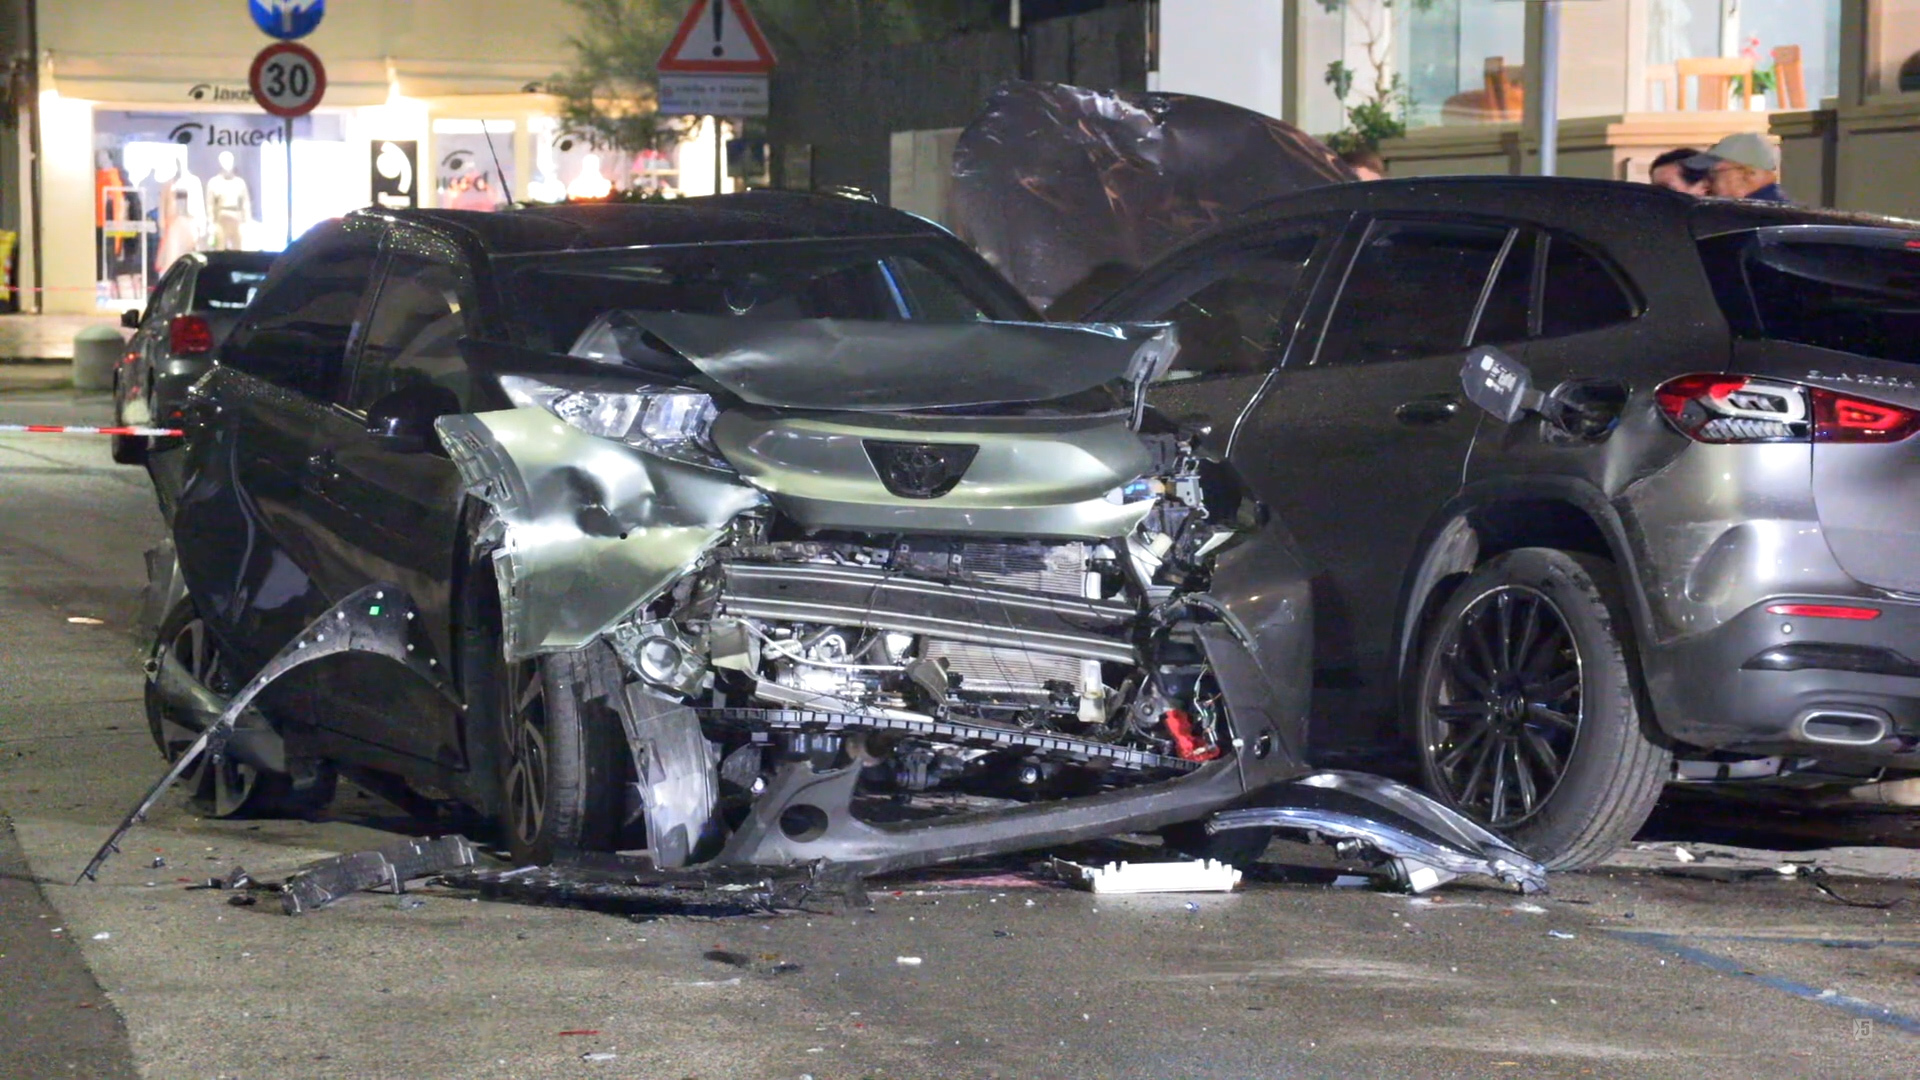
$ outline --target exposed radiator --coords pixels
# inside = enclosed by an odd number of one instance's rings
[[[1078,691],[1082,680],[1082,663],[1076,659],[1015,649],[998,648],[941,640],[929,640],[923,649],[928,659],[945,660],[949,673],[961,676],[960,690],[1000,694],[1044,695],[1044,685],[1051,680],[1061,681]]]

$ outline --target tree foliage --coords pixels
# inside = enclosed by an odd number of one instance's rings
[[[1368,95],[1349,104],[1357,73],[1341,58],[1330,63],[1323,78],[1347,110],[1347,127],[1325,139],[1331,148],[1343,153],[1353,149],[1376,149],[1381,141],[1404,135],[1412,101],[1402,76],[1391,68],[1391,35],[1396,7],[1425,13],[1443,0],[1317,0],[1329,15],[1350,10],[1373,81]]]
[[[550,81],[549,88],[561,101],[561,118],[569,129],[629,152],[655,146],[663,137],[657,111],[656,63],[693,0],[566,0],[580,16],[579,32],[566,41],[574,55],[570,68]],[[750,8],[782,64],[827,63],[837,53],[856,53],[940,37],[992,23],[993,0],[750,0]]]

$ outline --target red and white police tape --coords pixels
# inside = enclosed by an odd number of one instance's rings
[[[0,424],[0,433],[17,433],[95,435],[142,437],[179,437],[184,435],[183,429],[152,427],[117,426],[38,425]]]

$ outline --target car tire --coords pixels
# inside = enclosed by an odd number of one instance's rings
[[[470,713],[484,719],[498,786],[495,816],[504,845],[518,865],[544,865],[568,851],[612,850],[620,833],[624,774],[620,766],[625,747],[622,723],[606,695],[620,685],[616,660],[604,643],[516,662],[504,658],[498,605],[488,558],[476,559],[466,575],[469,587],[485,594],[466,606],[464,616],[478,623],[469,641],[466,681]]]
[[[148,441],[143,437],[115,435],[110,437],[110,456],[115,463],[123,465],[142,465],[146,463],[148,447]],[[124,426],[123,411],[120,404],[120,382],[116,374],[114,385],[114,426]]]
[[[286,774],[260,769],[228,756],[218,761],[200,760],[180,780],[196,810],[204,816],[220,818],[284,817],[310,818],[333,800],[338,778],[331,766],[321,762],[302,785]],[[171,651],[194,678],[212,692],[224,698],[236,692],[243,681],[234,677],[189,597],[182,597],[161,621],[150,656],[155,669],[164,654]],[[171,763],[197,738],[198,729],[178,716],[160,694],[155,679],[150,676],[145,685],[144,701],[151,735],[164,758]]]
[[[1475,570],[1454,590],[1428,627],[1413,689],[1417,749],[1426,788],[1441,801],[1496,830],[1553,870],[1576,869],[1596,864],[1630,840],[1649,816],[1670,772],[1671,756],[1648,733],[1632,639],[1632,626],[1613,565],[1594,556],[1528,547],[1498,555]]]

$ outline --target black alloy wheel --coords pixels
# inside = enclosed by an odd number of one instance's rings
[[[1497,829],[1512,829],[1533,816],[1558,787],[1574,748],[1582,714],[1581,660],[1563,616],[1550,598],[1528,585],[1501,585],[1477,595],[1445,629],[1447,639],[1441,646],[1443,663],[1427,687],[1426,713],[1438,722],[1427,736],[1440,789],[1453,805]]]
[[[1651,812],[1670,770],[1671,758],[1643,720],[1631,622],[1612,564],[1591,555],[1524,547],[1492,558],[1464,578],[1428,624],[1410,701],[1425,786],[1440,801],[1494,829],[1552,869],[1575,869],[1598,862],[1629,841]]]
[[[501,776],[503,809],[502,822],[507,832],[510,848],[516,852],[536,850],[541,844],[547,820],[549,762],[547,700],[540,662],[536,661],[503,664],[504,681],[500,713]]]

